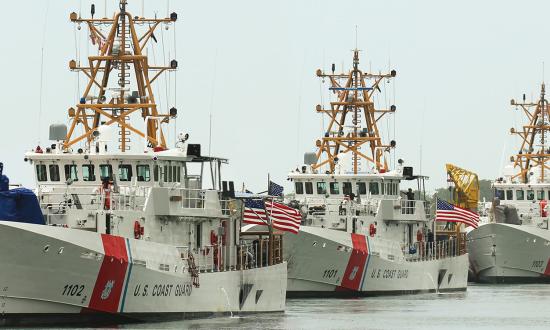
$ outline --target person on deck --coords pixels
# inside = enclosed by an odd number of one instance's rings
[[[425,249],[423,240],[424,236],[422,231],[423,230],[419,229],[417,231],[417,241],[420,257],[423,257],[425,252]]]
[[[434,242],[434,235],[430,228],[429,230],[428,228],[427,238],[428,248],[428,254],[431,255],[433,254]]]
[[[102,183],[99,190],[99,194],[102,196],[104,203],[104,210],[110,210],[111,208],[111,196],[112,186],[110,181],[106,178],[104,178],[103,180],[102,178]]]
[[[408,200],[407,203],[407,208],[406,213],[409,214],[414,214],[414,203],[415,195],[411,188],[409,188],[406,194]]]

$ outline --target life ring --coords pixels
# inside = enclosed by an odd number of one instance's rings
[[[139,239],[143,236],[144,232],[144,227],[141,226],[139,222],[139,221],[136,220],[134,223],[134,237],[135,239]]]
[[[373,238],[376,233],[376,227],[372,222],[369,226],[369,235]]]

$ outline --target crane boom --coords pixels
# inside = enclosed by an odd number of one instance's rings
[[[479,183],[477,174],[459,167],[452,164],[446,164],[447,173],[450,179],[455,185],[455,189],[453,193],[453,200],[454,204],[460,207],[474,211],[477,211],[479,196]]]

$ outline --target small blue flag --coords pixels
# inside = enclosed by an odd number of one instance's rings
[[[268,194],[268,195],[275,196],[283,196],[283,190],[284,190],[283,186],[277,184],[271,181],[269,181]]]

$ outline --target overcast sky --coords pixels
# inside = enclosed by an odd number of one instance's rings
[[[520,99],[523,92],[529,97],[538,95],[543,77],[543,63],[550,53],[547,22],[550,4],[543,1],[346,1],[295,0],[259,1],[174,1],[144,0],[145,14],[163,16],[171,10],[179,14],[176,30],[177,58],[180,64],[177,80],[178,129],[191,133],[190,142],[203,143],[203,150],[208,149],[209,115],[212,110],[213,126],[212,153],[231,159],[224,176],[239,183],[245,181],[252,191],[264,190],[268,171],[274,181],[286,183],[287,172],[302,162],[303,152],[315,151],[315,140],[321,133],[321,119],[314,109],[321,101],[320,83],[315,70],[336,63],[338,68],[350,66],[357,35],[363,69],[387,70],[389,63],[397,72],[395,84],[397,158],[402,158],[417,171],[422,160],[422,173],[431,177],[429,188],[445,186],[445,163],[449,162],[477,172],[481,178],[493,178],[499,175],[505,159],[517,148],[518,141],[509,135],[510,127],[519,125],[525,118],[510,106],[510,98]],[[3,101],[0,123],[0,158],[11,181],[33,186],[33,170],[23,159],[23,153],[40,142],[47,144],[47,127],[52,122],[66,122],[66,110],[77,101],[75,73],[68,71],[68,60],[75,58],[75,27],[69,20],[69,13],[80,9],[83,15],[89,15],[90,4],[94,2],[101,17],[104,13],[105,0],[35,1],[10,1],[3,4],[4,17],[0,26],[4,32],[2,40],[0,94]],[[44,44],[44,49],[41,130],[39,130],[41,48]],[[141,16],[143,0],[129,0],[129,11]],[[110,17],[115,9],[115,0],[107,0],[107,12]],[[81,41],[86,42],[86,33],[80,32]]]

